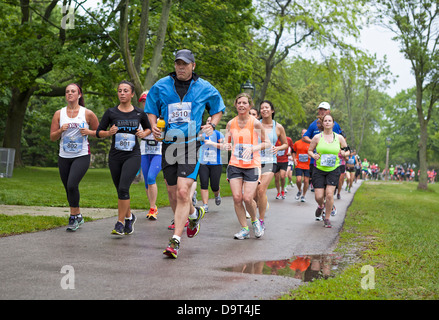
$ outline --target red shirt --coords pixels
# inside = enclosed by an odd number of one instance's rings
[[[277,162],[280,163],[284,162],[288,162],[288,148],[287,149],[283,150],[277,152]],[[287,139],[288,147],[290,147],[292,151],[293,149],[293,143],[291,138],[289,137],[287,137]],[[283,144],[281,143],[279,139],[274,146],[279,146]]]

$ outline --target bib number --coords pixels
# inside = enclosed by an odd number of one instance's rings
[[[135,137],[133,134],[123,133],[117,133],[115,136],[115,147],[117,150],[124,151],[132,151],[135,145]]]
[[[253,154],[251,154],[250,158],[245,158],[243,157],[243,153],[245,148],[249,148],[253,145],[251,144],[237,144],[235,147],[234,152],[234,156],[235,156],[237,160],[247,161],[248,162],[253,160]]]
[[[332,154],[322,154],[320,160],[321,158],[321,163],[320,161],[321,166],[330,167],[335,167],[337,156]]]
[[[214,150],[206,149],[205,151],[204,149],[203,160],[205,162],[211,162],[216,163],[217,159],[217,152]]]
[[[308,154],[299,154],[298,158],[299,162],[306,163],[304,162],[308,162],[309,157]]]
[[[192,104],[191,102],[182,102],[184,103],[179,103],[169,104],[168,107],[168,123],[189,122],[190,122],[191,118]]]
[[[80,136],[72,137],[64,137],[63,140],[63,148],[65,152],[72,153],[79,153],[82,149],[83,142],[83,138],[84,137]]]
[[[161,153],[161,145],[157,142],[159,141],[147,139],[145,145],[145,153],[147,154],[151,154],[160,155]]]

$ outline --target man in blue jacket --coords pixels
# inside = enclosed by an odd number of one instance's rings
[[[222,117],[225,107],[222,97],[216,88],[193,72],[196,64],[193,53],[185,48],[176,53],[174,62],[175,70],[167,76],[157,81],[149,91],[145,105],[145,111],[148,115],[154,136],[159,139],[161,131],[156,125],[158,116],[163,117],[166,122],[165,137],[162,147],[162,168],[167,185],[167,189],[171,206],[174,212],[174,234],[163,253],[170,257],[177,258],[183,231],[188,219],[187,236],[191,238],[199,233],[199,222],[204,216],[204,209],[200,207],[194,207],[190,197],[191,186],[197,177],[199,167],[198,154],[200,143],[196,138],[201,131],[210,136]],[[202,125],[202,117],[206,109],[212,118],[210,124]]]

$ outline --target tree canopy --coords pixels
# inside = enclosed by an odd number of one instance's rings
[[[439,169],[438,104],[439,93],[437,65],[439,57],[437,50],[439,30],[437,1],[368,1],[353,0],[340,2],[327,0],[317,2],[280,0],[272,1],[230,0],[102,0],[95,6],[87,6],[87,1],[71,0],[11,0],[0,3],[0,83],[0,141],[5,148],[16,148],[16,165],[56,166],[58,144],[49,142],[50,121],[54,111],[65,105],[64,96],[65,85],[72,82],[80,83],[84,91],[86,104],[100,118],[106,109],[117,104],[116,85],[125,78],[135,84],[137,97],[160,78],[173,71],[174,55],[177,50],[189,47],[195,54],[197,73],[218,88],[227,106],[227,111],[221,122],[223,126],[235,113],[233,102],[243,83],[249,81],[255,86],[254,95],[257,104],[264,99],[272,100],[276,109],[276,120],[283,124],[288,135],[295,141],[299,139],[302,128],[306,128],[316,117],[318,104],[324,100],[331,104],[332,112],[346,134],[348,143],[362,155],[384,167],[386,137],[392,138],[390,163],[420,168],[426,174],[427,167]],[[385,59],[378,60],[376,55],[362,51],[344,40],[359,37],[359,31],[367,20],[385,25],[393,31],[406,57],[412,64],[416,87],[391,98],[384,90],[394,78]],[[109,141],[92,140],[95,166],[104,165]],[[375,8],[373,21],[369,16],[371,8]],[[314,51],[316,55],[302,55],[306,51]]]

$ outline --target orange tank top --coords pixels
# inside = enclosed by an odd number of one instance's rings
[[[249,159],[244,159],[242,153],[246,147],[254,146],[258,145],[258,133],[254,129],[254,121],[251,117],[244,128],[240,128],[238,124],[238,117],[235,117],[231,123],[230,131],[233,145],[231,157],[229,163],[231,165],[242,168],[251,168],[260,167],[260,156],[259,151],[254,151]]]

